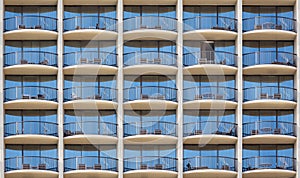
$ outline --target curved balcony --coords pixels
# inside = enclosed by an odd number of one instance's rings
[[[159,40],[163,39],[168,40],[176,40],[177,36],[177,20],[176,18],[157,16],[136,16],[138,17],[127,18],[129,19],[124,19],[124,40],[128,41],[129,40],[135,40],[133,39],[140,40]]]
[[[64,123],[64,143],[67,144],[79,144],[77,143],[86,144],[116,144],[117,140],[117,124],[115,123],[106,122],[90,121],[80,121],[76,122]]]
[[[22,86],[18,87],[14,87],[6,88],[4,90],[4,101],[5,101],[4,105],[5,109],[57,109],[57,89],[55,88],[39,86]]]
[[[236,131],[237,127],[237,124],[235,123],[220,121],[201,121],[203,122],[198,122],[184,123],[183,125],[183,129],[184,143],[187,144],[235,144],[237,140],[237,135]]]
[[[184,25],[184,32],[183,36],[184,40],[234,40],[237,36],[237,20],[233,18],[217,16],[199,16],[195,17],[187,18],[183,20]]]
[[[244,0],[243,3],[243,5],[263,5],[267,6],[266,5],[274,6],[278,6],[282,5],[280,6],[286,5],[291,6],[295,5],[296,1],[297,0],[276,0],[278,1],[268,0],[263,1],[257,0]]]
[[[43,177],[44,178],[57,178],[58,176],[58,162],[57,158],[46,157],[34,156],[23,156],[19,157],[5,158],[5,177],[8,178],[24,177],[39,178]]]
[[[263,178],[267,178],[271,176],[269,175],[273,175],[271,177],[275,178],[290,177],[294,177],[296,174],[295,170],[296,168],[296,161],[294,158],[281,156],[259,156],[261,157],[256,157],[244,158],[243,161],[243,177],[248,178],[254,178],[258,177]]]
[[[176,109],[177,107],[177,90],[176,88],[160,86],[137,86],[135,87],[129,88],[125,88],[123,94],[124,92],[124,109],[136,109],[140,110],[147,109],[160,109],[158,110],[167,109]]]
[[[123,55],[124,61],[124,74],[131,75],[152,74],[156,74],[175,75],[177,72],[177,54],[175,53],[160,51],[146,51],[142,52],[139,51],[135,52],[126,53]]]
[[[125,123],[124,126],[124,131],[125,143],[130,143],[137,144],[135,143],[150,144],[176,144],[177,142],[177,124],[172,122],[160,121],[142,121],[140,122],[133,122]]]
[[[219,4],[226,5],[235,5],[237,1],[238,0],[213,0],[209,1],[203,0],[183,0],[183,4],[186,5],[221,5]]]
[[[175,0],[154,0],[150,1],[146,0],[124,0],[124,5],[176,5],[177,1]]]
[[[18,16],[7,18],[4,19],[4,39],[7,40],[56,40],[58,35],[56,31],[57,31],[57,19],[52,17],[40,16],[33,15],[31,16]]]
[[[237,55],[232,53],[220,51],[199,51],[201,52],[197,52],[185,53],[183,56],[184,74],[187,75],[232,75],[236,74],[237,70],[236,64],[237,62]]]
[[[238,175],[237,174],[236,170],[237,160],[234,158],[219,156],[195,156],[197,157],[188,158],[184,158],[183,162],[184,170],[184,178],[191,178],[202,177],[211,178],[215,177],[222,178],[234,178]]]
[[[115,109],[117,106],[117,89],[109,87],[99,86],[100,87],[94,86],[78,86],[80,87],[76,87],[68,88],[64,89],[64,109],[93,109],[97,110],[102,109]]]
[[[18,51],[16,52],[5,53],[4,56],[4,73],[10,75],[21,75],[19,74],[26,75],[52,75],[57,74],[58,69],[57,68],[57,55],[56,53],[40,51]]]
[[[114,18],[107,17],[103,16],[77,16],[73,17],[64,19],[64,40],[116,40],[117,38],[117,20]]]
[[[200,87],[185,88],[183,91],[183,99],[184,103],[183,105],[184,109],[210,109],[214,108],[216,109],[220,108],[227,109],[235,109],[237,105],[236,100],[236,89],[234,88],[218,86],[198,86]]]
[[[275,51],[259,51],[261,52],[256,52],[244,54],[243,57],[243,67],[244,65],[243,73],[247,75],[253,75],[258,74],[263,75],[267,75],[271,73],[274,75],[293,75],[296,71],[296,62],[297,58],[296,54],[291,53],[287,52]]]
[[[52,0],[44,1],[40,2],[36,0],[4,0],[4,4],[7,5],[57,5],[58,0]]]
[[[82,157],[76,157],[68,158],[64,159],[65,172],[64,175],[65,178],[73,178],[92,177],[98,177],[113,178],[117,178],[118,176],[118,160],[115,158],[108,157],[88,156],[84,156]]]
[[[124,158],[124,178],[148,177],[165,178],[176,178],[177,176],[177,160],[178,159],[169,157],[149,156],[144,156],[140,157]]]
[[[253,87],[244,89],[244,109],[294,109],[296,105],[296,90],[292,88],[287,87],[275,86],[267,86],[263,87]]]
[[[244,136],[243,143],[246,144],[291,144],[295,143],[296,139],[295,135],[296,133],[296,127],[295,123],[280,121],[258,121],[256,122],[244,123],[243,126],[243,138]]]
[[[248,19],[243,19],[243,32],[244,30],[243,39],[246,40],[291,40],[295,39],[296,35],[295,30],[296,32],[296,20],[291,18],[276,16],[278,17],[272,16],[256,16],[258,17],[246,18]]]
[[[74,52],[66,53],[64,55],[64,74],[69,75],[79,74],[80,75],[112,75],[116,74],[117,70],[117,54],[109,52],[101,51],[82,51],[78,52]]]
[[[58,141],[58,127],[57,123],[41,121],[25,121],[21,122],[15,122],[5,123],[4,127],[5,131],[4,133],[5,135],[5,143],[8,144],[56,144]]]
[[[102,1],[96,0],[65,0],[63,1],[64,5],[117,5],[117,2],[119,1],[115,0],[100,0]]]

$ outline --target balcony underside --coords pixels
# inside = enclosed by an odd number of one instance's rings
[[[80,30],[76,30],[65,32],[63,36],[64,36],[64,40],[116,40],[118,35],[118,33],[116,32],[104,30],[92,29],[84,29]]]
[[[115,5],[117,4],[117,0],[64,0],[63,3],[64,1],[64,5]]]
[[[146,135],[138,135],[126,137],[124,139],[124,143],[127,144],[176,144],[177,142],[177,137],[164,135],[160,135],[148,134]]]
[[[21,135],[16,135],[5,137],[5,143],[8,144],[57,144],[58,142],[58,137],[52,136],[43,135],[31,134],[23,134]]]
[[[22,65],[17,65],[6,67],[4,69],[4,73],[8,75],[56,75],[58,70],[58,68],[56,67],[43,65],[33,64],[20,64]]]
[[[73,171],[69,171],[64,173],[64,178],[97,178],[101,177],[106,178],[116,178],[118,177],[118,173],[116,172],[104,170],[75,170]]]
[[[156,100],[152,99],[150,100],[138,100],[125,102],[123,105],[124,109],[128,109],[145,110],[149,110],[153,109],[155,110],[172,109],[176,109],[177,107],[177,103],[172,101],[160,100]]]
[[[235,40],[237,36],[237,33],[232,31],[224,30],[216,30],[208,29],[206,30],[196,30],[183,33],[183,39],[186,40]]]
[[[235,5],[237,0],[209,0],[211,1],[203,0],[183,0],[183,4],[186,5]]]
[[[237,103],[232,101],[220,100],[206,99],[202,99],[204,100],[196,100],[185,102],[184,101],[183,108],[186,109],[235,109],[237,107]]]
[[[195,135],[184,137],[184,143],[187,144],[198,144],[202,145],[209,144],[235,144],[237,141],[237,137],[235,137],[227,135],[209,134],[205,135]]]
[[[292,136],[282,135],[267,134],[264,134],[260,135],[256,135],[248,136],[243,138],[243,143],[246,144],[294,144],[296,141],[296,137]]]
[[[137,65],[124,67],[124,74],[127,75],[141,75],[145,74],[150,75],[160,75],[158,74],[167,75],[176,75],[177,71],[177,67],[164,65],[152,64],[140,64],[142,65]]]
[[[292,101],[282,100],[275,100],[269,99],[271,100],[264,99],[260,99],[262,100],[258,100],[248,101],[243,103],[243,108],[246,109],[294,109],[296,106],[296,102]]]
[[[74,135],[72,136],[68,136],[64,138],[64,144],[116,144],[117,142],[117,138],[112,136],[98,135]]]
[[[5,173],[5,178],[58,178],[58,173],[53,171],[37,170],[18,170],[14,171],[10,171]]]
[[[109,66],[105,65],[87,64],[83,64],[81,65],[77,65],[65,67],[63,70],[65,75],[113,75],[117,73],[117,67]]]
[[[129,171],[124,173],[124,178],[176,178],[177,176],[177,172],[164,170],[135,170],[133,171]]]
[[[262,30],[254,30],[243,33],[243,40],[294,40],[296,36],[296,33],[294,32],[282,30],[269,29],[266,29]]]
[[[36,29],[23,29],[21,30],[15,30],[9,31],[4,33],[4,39],[7,40],[56,40],[58,36],[58,33],[53,31]]]
[[[279,5],[294,5],[296,2],[296,0],[275,0],[277,1],[271,0],[263,0],[265,1],[257,0],[243,0],[243,5],[270,5],[274,6]]]
[[[64,109],[84,109],[99,110],[112,109],[116,109],[117,107],[117,103],[112,101],[100,100],[95,100],[89,99],[91,100],[85,99],[87,100],[83,99],[81,100],[77,100],[69,101],[64,103]]]
[[[236,67],[223,65],[217,64],[203,64],[199,65],[195,65],[186,67],[184,67],[184,72],[183,70],[184,75],[232,75],[236,74],[237,70],[237,68]]]
[[[188,171],[184,172],[183,177],[186,178],[236,178],[237,174],[237,172],[225,170],[221,170],[207,169],[197,170]]]
[[[255,170],[247,171],[243,173],[243,178],[276,178],[291,178],[295,176],[296,174],[296,172],[295,171],[279,169],[261,169],[259,170]]]
[[[19,99],[21,100],[17,100],[6,102],[4,104],[4,108],[7,109],[26,109],[24,110],[33,109],[44,109],[48,110],[53,109],[57,109],[58,107],[58,103],[56,102],[44,100],[30,99]]]
[[[58,0],[48,0],[44,1],[36,0],[4,0],[4,4],[7,5],[56,5]]]
[[[261,65],[257,65],[246,67],[243,70],[243,74],[248,75],[271,75],[269,74],[276,75],[294,75],[297,70],[297,68],[293,66],[284,65],[272,64],[259,64]]]
[[[175,41],[177,37],[177,32],[164,30],[150,29],[142,29],[140,30],[134,30],[126,32],[124,32],[123,36],[125,41],[136,40],[168,40]],[[126,22],[127,21],[123,22],[126,23]]]
[[[150,0],[152,1],[146,0],[124,0],[124,5],[176,5],[177,1],[178,0]]]

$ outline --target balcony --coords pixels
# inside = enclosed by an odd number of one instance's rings
[[[210,109],[214,108],[216,109],[220,108],[227,109],[235,109],[237,105],[236,100],[236,89],[234,88],[218,86],[197,86],[199,87],[185,88],[183,91],[183,99],[184,103],[183,105],[184,109]]]
[[[117,106],[117,89],[108,87],[100,86],[102,87],[92,86],[78,86],[80,87],[65,88],[64,91],[64,109],[92,109],[99,110],[100,108],[104,110],[107,109],[115,109]]]
[[[234,178],[238,175],[237,174],[236,170],[237,160],[234,158],[219,156],[195,156],[197,157],[188,158],[184,158],[183,162],[184,170],[184,178],[188,178],[203,177],[211,178],[215,177],[222,178]]]
[[[243,19],[243,32],[244,30],[243,39],[246,40],[294,40],[296,36],[296,23],[295,19],[285,17],[267,16],[259,16],[251,18]]]
[[[125,158],[124,161],[124,178],[146,177],[167,178],[176,178],[177,176],[177,160],[178,159],[169,157],[149,156],[144,156],[142,157],[137,157]]]
[[[58,127],[57,123],[41,121],[24,121],[22,122],[15,122],[5,123],[4,125],[5,143],[8,144],[57,144],[58,140]]]
[[[183,20],[184,26],[184,32],[183,36],[184,40],[235,40],[237,36],[237,20],[233,18],[217,16],[199,16],[195,17],[189,18]]]
[[[101,16],[77,16],[65,19],[64,20],[64,40],[116,40],[117,38],[117,19],[109,17]]]
[[[243,64],[244,66],[243,73],[247,75],[254,75],[256,74],[267,75],[271,73],[274,75],[293,75],[296,71],[296,62],[297,58],[296,54],[291,53],[287,52],[275,51],[259,51],[261,52],[256,52],[244,54],[243,57]]]
[[[296,125],[297,124],[288,122],[280,121],[259,121],[255,122],[245,123],[243,125],[243,138],[244,136],[243,143],[246,144],[291,144],[295,143],[296,139]]]
[[[294,177],[296,174],[295,169],[296,171],[296,161],[295,159],[291,157],[277,156],[259,156],[261,157],[256,157],[244,158],[243,161],[243,177],[248,178],[256,178],[254,177],[267,178],[271,176],[269,175],[273,175],[271,177],[275,178],[288,177]]]
[[[18,16],[7,18],[4,19],[4,36],[5,40],[56,40],[58,35],[56,31],[57,31],[57,19],[52,17],[40,16],[33,15],[31,16]]]
[[[156,74],[175,75],[177,72],[177,54],[175,53],[160,51],[148,51],[140,52],[139,51],[135,52],[125,53],[123,57],[124,59],[124,73],[128,75],[149,74]]]
[[[42,1],[42,2],[35,0],[4,0],[4,4],[7,5],[57,5],[58,0],[54,0]]]
[[[221,5],[219,4],[226,5],[235,5],[237,1],[238,0],[213,0],[209,1],[203,0],[183,0],[183,4],[186,5]]]
[[[140,110],[155,109],[176,109],[177,107],[177,90],[176,88],[160,86],[136,86],[138,87],[126,88],[124,90],[124,108],[127,109],[136,109]]]
[[[176,144],[177,142],[177,124],[172,122],[160,121],[143,121],[139,122],[133,122],[125,123],[124,126],[124,131],[125,143],[132,144],[140,143],[145,144]]]
[[[237,127],[237,124],[235,123],[220,121],[204,121],[200,122],[195,122],[185,123],[183,124],[184,134],[183,132],[184,139],[184,143],[187,144],[201,144],[199,143],[208,144],[235,144],[237,140],[237,135],[236,131]]]
[[[263,1],[257,0],[244,0],[243,3],[243,5],[262,5],[267,6],[265,5],[277,6],[281,6],[279,5],[283,6],[286,5],[290,6],[294,6],[296,2],[296,0],[276,0],[278,1],[268,0]]]
[[[90,75],[112,75],[116,74],[117,70],[117,54],[109,52],[101,51],[82,51],[78,52],[64,53],[64,74],[69,75],[79,74]]]
[[[177,1],[175,0],[154,0],[150,1],[146,0],[124,0],[124,5],[176,5]]]
[[[81,121],[76,122],[64,123],[64,143],[67,144],[79,144],[77,143],[86,144],[116,144],[117,142],[117,124],[115,123],[106,122],[90,121]]]
[[[57,109],[57,89],[55,88],[39,86],[22,86],[18,87],[14,87],[6,88],[4,90],[4,107],[7,109]]]
[[[5,158],[5,177],[7,178],[24,177],[39,178],[43,177],[44,178],[57,178],[58,176],[58,162],[57,158],[46,157],[34,156],[23,156],[19,157]]]
[[[100,177],[113,178],[117,178],[118,176],[118,160],[115,158],[107,157],[89,156],[85,156],[83,157],[78,157],[66,158],[64,161],[65,170],[64,177],[67,178],[73,178],[92,177]]]
[[[65,0],[63,1],[64,5],[117,5],[117,2],[119,1],[115,0],[100,0],[102,1],[96,0]]]
[[[4,73],[10,75],[21,75],[19,74],[28,75],[53,75],[57,74],[57,55],[56,53],[41,51],[20,51],[16,52],[4,53]]]
[[[257,87],[245,88],[244,91],[244,109],[294,109],[296,105],[296,90],[293,88],[278,86],[265,86],[261,87]]]
[[[159,16],[136,16],[138,17],[127,18],[129,19],[124,19],[124,40],[128,41],[136,39],[137,40],[158,40],[162,39],[167,40],[176,40],[177,36],[177,19],[175,18]]]
[[[234,75],[237,71],[236,63],[237,61],[237,55],[232,53],[220,51],[201,51],[199,52],[185,53],[183,56],[184,74],[187,75],[219,75]]]

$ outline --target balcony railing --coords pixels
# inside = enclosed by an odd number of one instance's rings
[[[64,20],[64,31],[78,30],[83,29],[94,29],[112,31],[117,31],[117,19],[109,17],[101,16],[75,16],[77,17],[73,17],[65,19]]]
[[[146,51],[144,52],[135,52],[125,53],[124,56],[124,66],[129,66],[145,64],[155,64],[171,66],[177,66],[177,54],[175,53],[160,51]]]
[[[5,126],[5,137],[15,135],[30,134],[45,135],[54,136],[58,136],[58,127],[57,123],[42,121],[25,121],[21,122],[17,122],[5,123],[4,128]]]
[[[292,88],[287,87],[275,86],[267,86],[263,87],[253,87],[244,89],[244,101],[260,100],[264,99],[281,100],[296,101],[296,90]]]
[[[118,160],[115,158],[108,157],[92,156],[81,156],[83,157],[78,156],[78,157],[65,158],[64,161],[64,169],[67,173],[67,171],[78,170],[99,170],[112,171],[117,172],[118,170]]]
[[[197,52],[185,53],[183,56],[183,65],[185,66],[189,66],[205,64],[217,64],[231,66],[236,66],[237,56],[237,55],[232,53],[220,51],[199,51],[201,52]]]
[[[136,16],[138,17],[133,17],[125,19],[124,20],[124,30],[125,32],[134,30],[151,29],[161,30],[172,31],[177,31],[177,20],[176,18],[157,16]]]
[[[243,136],[260,135],[268,134],[283,135],[295,136],[295,133],[296,127],[295,123],[280,121],[256,121],[258,122],[243,123]]]
[[[292,31],[296,31],[296,20],[291,18],[284,17],[268,16],[258,16],[256,17],[255,17],[243,19],[243,31],[245,32],[253,30],[259,30],[272,29],[279,30]]]
[[[64,56],[64,66],[82,65],[85,64],[105,65],[112,66],[117,66],[117,54],[109,52],[101,51],[81,51],[79,52],[75,52],[65,53]]]
[[[52,66],[56,67],[57,65],[57,53],[38,51],[20,51],[16,52],[4,53],[4,65],[5,67],[10,66],[24,64],[37,64],[41,65]]]
[[[114,88],[107,87],[101,86],[100,87],[94,86],[85,86],[87,87],[81,86],[83,87],[76,87],[68,88],[64,89],[64,102],[69,101],[85,99],[94,100],[99,100],[116,101],[117,90]]]
[[[145,170],[149,169],[154,170],[162,170],[173,171],[177,171],[177,160],[178,159],[169,157],[151,156],[140,156],[142,157],[137,157],[125,158],[124,161],[124,172],[135,170]]]
[[[183,90],[183,99],[184,101],[203,100],[219,100],[236,101],[236,89],[234,88],[218,86],[204,86],[200,87],[197,87],[187,88]]]
[[[277,169],[290,170],[295,171],[296,167],[296,161],[295,159],[291,157],[281,156],[259,156],[257,157],[243,158],[243,171],[247,171],[261,169]]]
[[[64,123],[64,136],[81,135],[85,134],[86,135],[101,135],[112,136],[116,137],[117,135],[117,124],[115,123],[106,122],[90,121],[80,121],[76,122]]]
[[[212,169],[223,170],[234,171],[238,170],[236,169],[237,163],[237,159],[229,157],[219,156],[195,156],[197,157],[188,158],[184,158],[184,171],[198,170],[207,169]]]
[[[57,158],[38,156],[21,156],[19,157],[5,158],[5,171],[24,170],[45,170],[58,172],[58,160]]]
[[[146,135],[150,134],[155,135],[160,135],[177,136],[177,126],[175,122],[157,121],[143,121],[139,122],[133,122],[125,123],[124,126],[124,135],[125,137],[129,136],[140,135]]]
[[[173,101],[177,101],[177,89],[175,88],[159,86],[136,86],[138,87],[126,88],[124,90],[124,101],[143,100],[162,100]]]
[[[43,16],[31,15],[33,16],[18,16],[6,18],[4,20],[4,30],[5,32],[8,31],[26,29],[39,29],[53,31],[57,31],[57,20],[56,18]]]
[[[273,51],[259,51],[261,52],[256,52],[248,53],[243,55],[243,66],[246,67],[255,65],[266,64],[275,64],[291,66],[296,66],[296,61],[297,57],[296,54],[291,53],[287,52]]]
[[[204,121],[200,122],[196,122],[184,123],[183,127],[184,129],[184,137],[196,135],[202,135],[213,134],[220,135],[237,136],[236,130],[237,128],[237,124],[235,123],[220,121]]]
[[[196,30],[213,29],[220,30],[237,31],[237,20],[233,18],[217,16],[199,16],[195,17],[187,18],[183,20],[184,26],[184,32]]]
[[[40,100],[57,101],[57,90],[56,88],[37,86],[21,86],[19,87],[15,87],[5,88],[4,91],[5,101],[10,101],[22,99],[35,99]]]

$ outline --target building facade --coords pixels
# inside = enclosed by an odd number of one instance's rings
[[[0,178],[94,178],[98,177],[111,178],[216,178],[292,178],[299,177],[299,112],[300,66],[298,58],[300,38],[297,32],[300,28],[300,6],[298,0],[160,0],[46,0],[2,0],[0,4],[1,10],[0,17],[1,39],[0,57],[2,55],[0,75],[1,82],[0,111],[3,117],[0,121]]]

